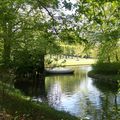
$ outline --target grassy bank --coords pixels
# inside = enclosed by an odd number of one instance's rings
[[[106,75],[108,74],[103,74],[97,73],[93,70],[89,72],[88,75],[88,76],[98,80],[100,80],[104,82],[113,83],[115,84],[119,82],[120,80],[120,75],[116,74],[118,75],[112,74],[110,74]]]
[[[13,117],[16,120],[77,120],[79,119],[75,117],[70,115],[70,114],[63,112],[58,111],[48,106],[47,104],[41,103],[32,102],[29,98],[24,96],[13,88],[7,87],[7,89],[5,89],[4,94],[3,96],[3,91],[1,86],[0,89],[0,99],[1,111],[3,107],[6,111],[6,113]],[[11,118],[10,120],[12,120]]]
[[[62,64],[66,66],[72,65],[70,66],[79,65],[84,65],[95,64],[96,60],[94,59],[89,59],[81,58],[83,59],[80,58],[78,59],[67,59],[65,63]],[[62,61],[62,60],[61,59],[61,61]]]
[[[74,59],[70,58],[66,58],[68,59],[59,59],[55,61],[54,59],[53,62],[49,65],[45,66],[47,67],[56,66],[71,66],[84,65],[88,65],[95,64],[97,60],[96,59],[92,59],[86,58],[88,59],[84,58],[72,58]]]
[[[118,62],[107,63],[105,62],[97,62],[97,64],[95,64],[91,67],[93,67],[93,70],[88,73],[89,76],[98,80],[100,80],[104,82],[113,83],[118,83],[120,80],[120,63]]]

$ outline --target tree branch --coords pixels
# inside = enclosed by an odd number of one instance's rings
[[[36,1],[39,3],[39,9],[40,7],[40,6],[47,11],[48,15],[52,18],[53,24],[54,29],[56,34],[58,35],[58,33],[55,27],[55,21],[56,21],[53,15],[47,8],[44,4],[44,3],[39,0]]]

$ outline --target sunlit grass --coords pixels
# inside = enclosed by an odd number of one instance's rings
[[[65,59],[60,59],[56,61],[53,61],[51,65],[52,67],[52,65],[63,66],[71,66],[82,65],[86,65],[95,64],[97,60],[95,59],[91,59],[79,58],[69,59],[71,58],[67,59],[69,58]]]
[[[65,63],[62,64],[67,66],[68,65],[84,65],[89,64],[93,64],[97,61],[94,59],[88,59],[82,58],[84,59],[67,59]]]

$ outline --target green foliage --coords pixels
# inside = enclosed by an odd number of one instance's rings
[[[57,12],[57,6],[59,2],[58,0],[37,0],[33,2],[32,0],[13,0],[9,1],[7,0],[5,1],[0,1],[0,8],[1,12],[0,17],[0,47],[1,45],[0,53],[1,59],[4,64],[8,67],[15,66],[15,68],[20,68],[23,72],[25,69],[29,71],[27,68],[33,69],[33,67],[38,69],[38,66],[43,66],[44,62],[44,55],[49,54],[57,54],[61,52],[60,45],[60,41],[67,42],[68,44],[79,43],[92,48],[95,45],[100,48],[99,53],[99,57],[100,61],[114,62],[119,61],[119,50],[118,46],[119,40],[119,33],[120,29],[119,24],[120,17],[119,10],[119,1],[106,1],[90,0],[78,1],[74,6],[71,1],[63,0],[62,3],[64,4],[63,7],[72,11],[75,6],[75,11],[76,9],[75,15],[64,15],[58,10]],[[59,21],[54,14],[59,11],[60,19]],[[56,31],[57,35],[53,33]],[[105,54],[109,52],[107,51],[111,52],[109,54]]]
[[[120,58],[119,49],[120,51],[119,47],[120,35],[119,37],[120,31],[119,24],[120,20],[119,7],[119,1],[97,1],[95,0],[91,1],[87,0],[85,1],[80,1],[79,3],[79,7],[78,12],[80,13],[79,15],[79,19],[82,15],[85,17],[87,26],[84,30],[85,35],[89,44],[87,44],[91,47],[92,46],[94,47],[95,45],[98,49],[98,58],[100,62],[118,62],[120,61],[119,56]]]
[[[120,62],[120,50],[119,45],[117,41],[116,39],[116,41],[112,40],[108,40],[110,41],[104,42],[105,43],[100,45],[98,54],[99,56],[99,61],[102,62],[110,62],[108,63],[113,62]]]
[[[117,63],[118,62],[114,63],[99,63],[101,62],[98,63],[94,65],[93,66],[93,71],[96,73],[100,74],[111,75],[109,74],[114,75],[115,75],[119,74],[120,76],[120,63],[119,62]]]
[[[36,0],[39,4],[40,7],[44,6],[45,7],[56,7],[58,5],[59,1],[57,0]]]
[[[13,65],[15,69],[15,71],[17,74],[21,74],[32,73],[34,69],[33,68],[34,64],[33,66],[33,60],[32,62],[31,56],[27,50],[22,50],[24,51],[17,51],[14,57],[14,59],[13,63],[14,61]]]
[[[52,30],[52,18],[47,19],[45,10],[43,13],[43,7],[46,11],[48,6],[49,7],[53,8],[52,7],[57,4],[57,0],[47,1],[49,0],[41,1],[37,0],[34,4],[31,0],[24,1],[24,0],[21,1],[17,0],[13,0],[11,1],[1,1],[0,8],[2,12],[2,14],[0,14],[0,30],[1,36],[0,40],[2,40],[0,44],[2,47],[1,52],[1,56],[2,62],[7,68],[12,67],[16,69],[21,73],[31,72],[35,69],[37,70],[41,68],[44,72],[44,55],[50,53],[56,53],[60,52],[59,45],[57,41],[56,40],[56,36],[53,35]],[[37,67],[41,66],[40,67],[40,68]]]

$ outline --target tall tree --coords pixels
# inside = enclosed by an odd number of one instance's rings
[[[11,1],[1,1],[0,8],[2,12],[1,16],[0,14],[1,20],[0,18],[1,39],[4,46],[3,51],[3,62],[6,67],[10,67],[10,63],[12,63],[17,68],[23,65],[23,69],[26,65],[26,67],[34,66],[41,73],[43,73],[44,69],[44,55],[53,51],[53,46],[57,50],[58,48],[57,41],[55,41],[56,37],[53,33],[54,22],[55,22],[53,17],[49,10],[48,9],[52,8],[56,2],[55,0],[48,2],[50,1],[34,1],[34,2],[30,0],[26,1],[22,0],[22,1],[17,0],[13,0]]]
[[[117,51],[118,51],[119,42],[120,38],[119,34],[120,32],[120,26],[119,24],[120,20],[120,16],[119,12],[120,12],[119,6],[120,4],[118,0],[113,1],[109,0],[107,1],[87,0],[79,1],[78,8],[76,14],[76,20],[79,21],[81,20],[85,23],[82,23],[82,25],[84,24],[83,30],[81,31],[85,37],[87,41],[89,46],[96,45],[96,47],[99,47],[99,59],[102,61],[109,61],[107,62],[113,61],[111,57],[113,54],[114,53],[115,53],[114,56],[116,56],[116,60],[118,60],[118,52],[114,52]],[[109,50],[109,55],[108,53]],[[116,46],[116,50],[115,48]]]

